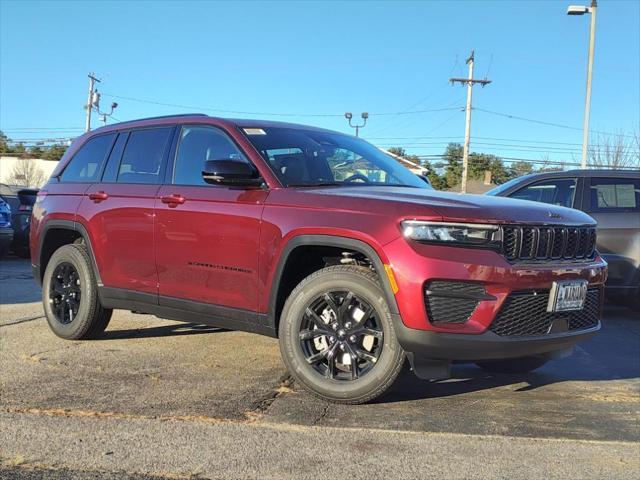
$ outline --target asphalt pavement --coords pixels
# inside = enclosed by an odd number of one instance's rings
[[[607,307],[602,332],[576,348],[573,356],[555,361],[528,375],[491,375],[470,364],[454,365],[454,379],[437,382],[420,381],[407,370],[388,394],[374,403],[358,406],[334,405],[314,398],[291,381],[281,361],[276,339],[165,320],[117,310],[107,331],[99,340],[79,342],[61,340],[50,333],[40,305],[40,292],[32,278],[28,261],[11,258],[0,263],[0,478],[65,479],[94,478],[313,478],[318,476],[360,478],[640,478],[640,318],[623,308]]]

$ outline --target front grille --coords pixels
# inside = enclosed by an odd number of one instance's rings
[[[549,293],[519,292],[512,293],[505,301],[500,311],[488,329],[501,336],[536,336],[545,335],[552,331],[574,331],[597,327],[600,309],[600,288],[589,288],[583,309],[579,311],[563,312],[547,312],[547,306],[549,299]],[[557,320],[559,329],[552,328]]]
[[[503,244],[503,253],[510,262],[515,262],[566,261],[589,260],[595,258],[596,232],[596,227],[574,227],[560,226],[556,227],[518,226],[503,226],[502,230]]]
[[[431,281],[426,285],[425,292],[425,304],[429,320],[433,324],[456,324],[465,323],[474,312],[480,300],[487,296],[484,288],[481,284],[466,282],[436,281]]]

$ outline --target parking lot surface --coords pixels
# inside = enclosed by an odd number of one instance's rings
[[[329,404],[307,394],[291,381],[281,361],[276,339],[165,320],[117,310],[105,335],[95,341],[73,342],[60,339],[50,333],[40,305],[40,291],[31,277],[29,261],[8,258],[0,266],[0,478],[144,478],[148,475],[193,478],[307,478],[339,475],[354,478],[522,478],[640,478],[640,320],[626,309],[607,307],[601,334],[578,346],[571,357],[554,361],[528,375],[491,375],[468,363],[454,366],[454,379],[437,382],[420,381],[407,370],[389,394],[370,405],[353,406]]]

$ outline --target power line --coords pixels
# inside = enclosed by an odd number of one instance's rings
[[[538,120],[505,113],[498,112],[490,110],[475,107],[472,109],[478,111],[495,115],[507,118],[514,119],[527,122],[567,129],[579,131],[583,130],[582,128],[565,125],[556,123]],[[613,136],[619,136],[632,138],[634,136],[594,130],[590,130],[590,132],[604,135]]]
[[[486,137],[476,136],[473,138],[488,140],[519,142],[523,142],[547,144],[576,145],[581,145],[581,143],[569,142],[544,141],[525,139],[518,139],[495,137]],[[404,140],[437,139],[459,139],[459,136],[417,136],[413,137],[365,137],[369,139],[384,140]]]
[[[213,112],[232,114],[254,115],[269,116],[292,117],[343,117],[344,113],[295,113],[273,112],[258,112],[222,109],[205,106],[198,106],[172,103],[126,96],[103,93],[103,96],[143,103],[165,106],[184,109],[212,111]],[[383,116],[396,115],[405,115],[426,113],[449,110],[458,109],[461,107],[445,107],[443,108],[427,109],[408,111],[386,112],[370,112],[369,115]]]
[[[582,150],[578,148],[558,147],[553,147],[530,145],[524,145],[518,144],[514,145],[488,142],[474,142],[474,145],[481,145],[483,149],[515,151],[527,151],[545,153],[543,152],[566,153],[578,153]],[[421,148],[446,148],[447,143],[439,142],[402,142],[400,146],[404,147]],[[640,150],[628,149],[624,151],[629,154],[639,154]],[[396,142],[382,142],[381,145],[394,146],[398,146]],[[605,146],[597,145],[590,145],[591,149],[598,148],[605,148]],[[494,147],[501,147],[499,148],[492,148]]]
[[[505,163],[525,162],[533,164],[571,166],[581,166],[581,163],[570,160],[536,159],[512,157],[499,157]],[[590,165],[595,168],[612,169],[640,170],[640,167],[620,167],[620,165],[600,164],[596,165]],[[438,159],[445,160],[449,158],[442,154],[433,154],[431,155],[417,155],[418,158],[426,160],[433,160]],[[462,159],[461,155],[456,155],[456,161],[460,162]],[[470,155],[469,161],[473,162],[474,161],[479,160]]]
[[[296,114],[267,112],[254,112],[235,110],[228,110],[210,107],[197,106],[180,104],[165,102],[154,100],[103,93],[104,96],[136,102],[165,106],[176,108],[195,110],[204,110],[222,113],[254,115],[275,116],[298,116],[321,117],[341,117],[345,114],[318,113],[312,114]]]
[[[5,131],[41,131],[39,130],[48,131],[81,131],[83,128],[75,127],[18,127],[14,128],[0,128],[0,130]]]

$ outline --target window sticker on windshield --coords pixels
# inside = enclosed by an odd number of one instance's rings
[[[248,135],[266,135],[266,133],[263,129],[259,128],[243,128],[244,132]]]

